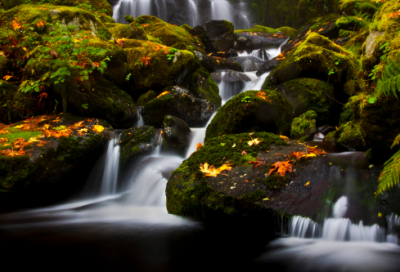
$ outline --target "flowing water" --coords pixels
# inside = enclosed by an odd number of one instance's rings
[[[185,157],[163,155],[161,150],[162,138],[159,139],[159,145],[151,155],[145,157],[140,164],[134,167],[125,184],[121,186],[118,174],[119,142],[118,131],[109,143],[105,154],[95,166],[86,186],[78,197],[69,202],[54,206],[9,213],[0,215],[0,252],[5,260],[14,261],[15,268],[26,265],[43,267],[56,265],[75,269],[79,263],[79,268],[100,269],[131,269],[139,271],[165,271],[196,270],[203,271],[210,268],[229,270],[233,269],[283,271],[396,271],[400,264],[400,253],[396,231],[400,226],[400,218],[395,215],[387,216],[387,230],[377,225],[367,226],[361,221],[355,225],[348,219],[349,201],[352,190],[350,185],[345,196],[338,199],[323,222],[315,222],[309,218],[294,216],[287,229],[282,222],[278,227],[280,238],[260,248],[260,244],[252,233],[208,228],[200,222],[168,214],[165,205],[165,188],[171,172],[196,150],[196,143],[204,143],[205,127],[192,129],[192,140]],[[243,73],[251,79],[243,84],[241,89],[233,89],[223,81],[219,82],[220,93],[224,103],[237,93],[247,90],[260,90],[268,72],[257,78],[254,70]],[[270,58],[277,56],[280,52],[280,48],[265,50]],[[344,162],[343,155],[337,154],[337,159]],[[137,125],[144,123],[139,119]]]
[[[127,15],[131,15],[135,18],[141,15],[153,15],[169,23],[180,25],[185,23],[193,27],[204,23],[210,20],[227,20],[231,22],[239,29],[251,28],[251,24],[248,18],[248,4],[244,3],[237,3],[235,4],[226,0],[181,0],[177,1],[167,0],[119,0],[112,10],[114,10],[113,17],[118,23],[126,23],[124,16]]]

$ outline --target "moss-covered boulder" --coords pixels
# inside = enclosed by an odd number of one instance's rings
[[[39,101],[35,99],[35,97],[18,91],[18,87],[13,84],[7,82],[3,80],[0,80],[0,123],[4,123],[6,124],[13,123],[19,121],[25,117],[31,116],[35,115],[36,110],[40,110],[37,104]]]
[[[170,115],[164,116],[163,127],[163,143],[162,147],[163,151],[170,151],[174,152],[183,153],[189,146],[191,138],[191,131],[189,127],[184,120]]]
[[[291,133],[290,135],[291,139],[295,139],[306,140],[316,129],[316,120],[317,116],[318,116],[316,112],[312,110],[310,110],[305,113],[300,115],[300,116],[293,119],[291,127]]]
[[[207,128],[205,140],[207,141],[212,138],[224,135],[241,133],[246,132],[266,131],[280,134],[289,135],[292,118],[292,107],[285,97],[277,92],[270,90],[263,90],[261,91],[247,91],[236,96],[231,99],[219,109],[217,113]]]
[[[0,126],[0,136],[2,140],[0,144],[0,202],[1,208],[16,206],[31,206],[39,202],[43,205],[46,201],[57,200],[69,193],[74,192],[84,184],[90,172],[90,162],[101,154],[106,143],[109,139],[112,128],[108,123],[99,119],[86,119],[67,114],[62,115],[40,116],[7,126]]]
[[[122,128],[127,128],[136,122],[137,118],[136,106],[133,100],[129,95],[107,80],[98,77],[93,85],[86,89],[84,85],[78,85],[74,79],[68,79],[65,84],[57,88],[57,92],[67,103],[65,106],[67,111],[77,113],[81,116],[95,117],[102,118],[106,120],[115,127]]]
[[[120,160],[121,168],[124,169],[131,163],[136,162],[145,155],[149,154],[158,146],[160,137],[160,131],[150,126],[142,126],[128,129],[123,131],[120,136]]]
[[[219,107],[221,106],[221,98],[219,94],[219,90],[218,86],[214,81],[210,74],[207,70],[203,68],[199,68],[199,69],[195,71],[192,77],[189,87],[190,92],[197,98],[205,99],[211,102],[216,106]]]
[[[289,27],[281,27],[276,29],[259,25],[256,25],[249,29],[239,29],[234,31],[235,34],[243,33],[244,32],[249,32],[253,33],[256,32],[260,32],[276,34],[281,33],[287,36],[290,36],[296,33],[296,29]]]
[[[151,90],[147,92],[139,96],[139,97],[136,102],[137,106],[143,106],[153,99],[157,97],[158,95],[158,93],[152,90]]]
[[[192,95],[184,92],[170,91],[172,92],[153,99],[145,105],[142,114],[144,122],[149,125],[159,128],[161,127],[164,119],[164,116],[169,115],[175,116],[182,119],[191,127],[201,127],[205,125],[211,117],[214,112],[217,108],[214,104],[207,100],[196,98]]]
[[[221,51],[227,51],[233,47],[235,41],[234,28],[233,24],[225,20],[211,20],[200,26],[197,26],[190,31],[192,35],[197,36],[202,40],[205,46],[206,51],[215,53]]]
[[[288,37],[282,33],[278,34],[275,34],[263,32],[243,32],[235,34],[236,40],[233,48],[240,51],[247,50],[253,50],[263,48],[268,48],[279,47]]]
[[[201,66],[194,54],[188,51],[175,49],[148,41],[131,40],[124,42],[124,48],[129,47],[126,49],[128,62],[131,72],[130,80],[131,86],[131,92],[133,93],[138,89],[155,89],[177,84],[184,86],[188,86],[191,80],[192,74]]]
[[[135,26],[134,24],[128,24],[130,25],[116,23],[111,29],[110,32],[112,33],[112,37],[115,39],[130,39],[143,40],[147,40],[147,38],[146,34],[143,29],[143,28]]]
[[[356,151],[354,150],[360,151],[364,151],[367,149],[365,140],[363,135],[363,131],[361,129],[359,124],[353,121],[347,123],[340,126],[336,131],[329,133],[326,137],[325,141],[335,141],[337,142],[349,150]]]
[[[298,79],[291,80],[281,84],[277,87],[277,91],[285,97],[291,104],[293,108],[293,117],[297,117],[309,110],[315,111],[318,115],[317,120],[319,125],[322,125],[326,123],[333,117],[334,99],[335,95],[334,88],[331,84],[325,82],[317,79],[307,78],[300,78]]]
[[[320,175],[316,175],[317,171],[321,174],[326,170],[328,163],[313,169],[313,159],[301,159],[295,164],[293,173],[288,172],[283,176],[272,173],[268,175],[270,165],[278,161],[285,161],[292,151],[301,152],[308,150],[306,145],[290,140],[283,140],[280,136],[269,133],[257,132],[253,134],[246,133],[222,136],[208,140],[205,145],[195,152],[176,169],[168,181],[166,191],[168,212],[177,215],[192,217],[204,220],[214,221],[221,217],[228,217],[243,216],[248,220],[277,213],[283,215],[298,214],[314,218],[323,206],[315,203],[323,203],[322,195],[326,193],[326,189],[318,191],[318,185],[321,181]],[[217,169],[227,164],[233,168],[229,171],[223,171],[218,175],[211,177],[200,171],[200,167],[206,167],[205,163]],[[258,145],[249,145],[248,142],[257,139],[261,141]],[[249,162],[256,163],[257,160],[260,165],[253,167]],[[322,162],[324,158],[316,158]],[[245,149],[247,154],[243,153]]]
[[[335,44],[328,39],[316,33],[310,33],[307,38],[293,49],[294,51],[286,55],[285,59],[273,70],[266,80],[263,87],[276,86],[284,82],[297,78],[304,77],[320,79],[324,81],[328,81],[333,84],[343,85],[347,80],[352,79],[356,70],[356,61],[352,53]]]

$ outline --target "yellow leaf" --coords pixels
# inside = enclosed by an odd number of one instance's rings
[[[290,139],[288,137],[283,135],[279,135],[280,137],[281,138],[285,140],[286,140]]]
[[[309,180],[305,185],[304,183],[304,186],[308,186],[310,184]]]
[[[100,125],[94,125],[92,129],[93,131],[101,133],[99,132],[102,132],[104,129],[104,127]]]
[[[257,139],[259,138],[256,138],[252,140],[247,142],[248,145],[251,146],[254,144],[255,145],[257,145],[263,141],[259,140]]]
[[[305,158],[311,157],[315,157],[318,156],[314,153],[309,153],[311,154],[305,154],[301,156]]]
[[[209,166],[209,165],[206,161],[206,163],[200,165],[199,171],[205,173],[205,176],[214,177],[215,177],[220,174],[223,175],[227,175],[225,174],[221,174],[221,172],[226,170],[230,170],[232,169],[231,164],[225,164],[218,168],[215,168],[213,165]]]
[[[269,200],[269,198],[264,198],[263,201],[265,201]]]
[[[232,148],[236,147],[236,143],[234,143],[232,147],[234,147]]]
[[[13,128],[20,128],[24,127],[24,124],[16,126]]]
[[[382,217],[382,213],[379,212],[378,215],[378,217]]]

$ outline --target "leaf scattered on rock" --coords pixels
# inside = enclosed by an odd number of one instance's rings
[[[199,172],[200,171],[206,174],[204,175],[210,177],[215,177],[218,175],[227,175],[220,172],[224,171],[228,171],[232,169],[231,164],[223,164],[221,167],[217,168],[215,168],[212,164],[211,167],[208,163],[204,163],[204,165],[202,164],[200,164]]]

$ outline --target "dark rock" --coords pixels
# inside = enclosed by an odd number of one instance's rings
[[[221,92],[221,98],[225,101],[238,94],[243,91],[245,84],[251,80],[247,75],[239,72],[233,71],[228,71],[226,72],[216,72],[212,74],[212,76],[216,82],[220,83],[222,80],[224,83],[223,92]]]
[[[69,78],[66,82],[66,84],[56,89],[56,92],[60,94],[67,103],[66,107],[67,111],[78,114],[81,116],[95,117],[105,119],[113,126],[119,128],[127,128],[133,125],[137,120],[137,113],[135,104],[132,98],[126,93],[110,82],[99,77],[92,86],[86,85],[77,85],[75,78]]]
[[[172,116],[168,115],[164,117],[163,126],[163,135],[164,139],[162,148],[166,151],[180,151],[184,152],[190,144],[191,135],[191,131],[189,127],[186,122],[179,118]]]
[[[233,48],[240,51],[247,50],[253,50],[257,49],[268,48],[279,47],[288,37],[282,34],[273,34],[261,32],[242,32],[244,33],[235,34],[236,38],[236,42]]]
[[[221,98],[219,94],[219,90],[218,86],[214,81],[210,74],[205,68],[200,68],[193,73],[192,79],[189,85],[190,92],[194,97],[208,100],[214,104],[215,106],[220,107],[221,105]]]
[[[212,57],[201,53],[195,50],[195,54],[199,60],[202,66],[206,69],[211,73],[222,70],[232,70],[236,71],[243,72],[243,68],[237,63],[231,62],[225,59]]]
[[[227,59],[232,62],[237,63],[242,67],[245,72],[252,71],[256,71],[262,66],[265,61],[262,60],[254,56],[248,56],[244,57],[234,57]]]
[[[280,59],[274,58],[264,63],[258,70],[256,74],[259,77],[263,74],[267,72],[269,72],[273,70],[273,68],[277,66],[282,60]]]
[[[248,132],[263,131],[276,133],[289,136],[292,119],[292,108],[289,102],[280,94],[271,90],[263,90],[267,98],[272,101],[269,102],[258,96],[259,91],[247,91],[239,94],[231,99],[219,109],[217,113],[207,128],[205,140],[224,135]]]
[[[165,115],[172,115],[182,119],[192,127],[201,127],[205,125],[216,109],[214,104],[207,100],[196,98],[191,95],[176,92],[164,95],[158,98],[152,100],[144,106],[142,114],[145,123],[159,128],[162,126],[163,120]]]
[[[13,207],[31,207],[35,205],[44,204],[61,199],[79,191],[85,183],[92,168],[92,163],[99,157],[111,135],[112,127],[105,121],[98,119],[87,119],[69,114],[41,116],[28,119],[23,122],[12,125],[14,128],[12,133],[5,133],[1,137],[9,139],[10,144],[16,138],[23,138],[25,142],[36,139],[18,151],[15,147],[12,153],[24,151],[24,155],[8,156],[0,153],[0,210]],[[65,134],[57,136],[50,136],[47,132],[54,134],[58,132]],[[31,127],[26,131],[21,125]],[[100,130],[94,131],[96,125]],[[80,129],[85,128],[86,132]]]
[[[200,37],[204,44],[207,52],[214,52],[214,53],[222,51],[227,51],[233,47],[235,41],[234,28],[233,23],[223,20],[212,20],[207,22],[201,26],[197,26],[190,31],[191,35]]]

